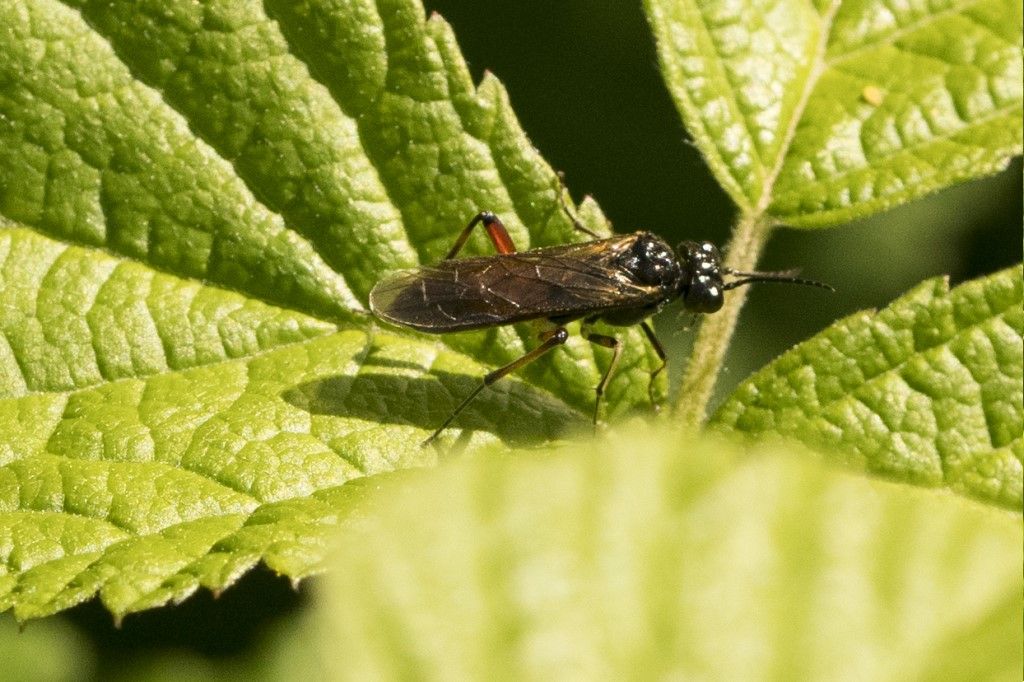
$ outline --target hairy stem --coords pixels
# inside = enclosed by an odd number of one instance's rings
[[[673,410],[674,415],[685,426],[696,428],[703,424],[706,418],[707,405],[710,400],[741,309],[745,301],[747,287],[739,287],[726,294],[725,304],[719,312],[705,316],[701,324]],[[770,232],[771,222],[763,215],[742,215],[736,226],[725,257],[725,266],[734,270],[745,271],[754,270],[759,256]]]

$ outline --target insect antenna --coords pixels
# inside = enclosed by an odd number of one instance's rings
[[[745,272],[726,269],[725,273],[739,278],[723,284],[723,290],[729,290],[744,285],[759,282],[782,282],[816,287],[835,292],[835,288],[826,283],[814,280],[796,277],[799,271],[795,269],[786,271],[764,272],[757,271]]]

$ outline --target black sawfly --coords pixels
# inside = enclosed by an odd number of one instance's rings
[[[551,326],[539,334],[540,344],[516,360],[485,375],[481,384],[462,400],[445,421],[424,441],[423,446],[436,439],[483,389],[568,340],[567,322],[582,319],[581,333],[589,342],[613,350],[612,360],[596,388],[594,423],[598,421],[601,399],[623,348],[616,337],[592,332],[589,326],[598,321],[618,326],[640,325],[662,364],[651,373],[651,383],[666,364],[666,353],[646,319],[678,297],[687,311],[706,314],[718,311],[724,303],[724,292],[749,283],[771,281],[811,285],[831,289],[827,284],[795,277],[793,272],[737,272],[724,267],[719,249],[710,242],[684,241],[674,250],[656,234],[644,231],[602,238],[585,227],[563,206],[576,228],[592,237],[593,241],[518,251],[500,219],[491,212],[479,212],[460,234],[444,260],[433,266],[424,266],[395,273],[377,283],[369,295],[371,312],[386,322],[424,332],[440,334],[489,328],[530,320],[547,320]],[[476,226],[482,224],[497,252],[497,255],[455,259]]]

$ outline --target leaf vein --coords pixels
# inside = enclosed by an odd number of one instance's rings
[[[288,217],[277,207],[273,206],[265,200],[265,196],[240,167],[237,159],[225,154],[215,139],[203,133],[202,126],[196,125],[186,110],[177,105],[173,98],[168,96],[166,90],[147,79],[134,67],[132,61],[111,36],[104,33],[85,11],[71,4],[69,0],[51,0],[77,14],[96,36],[104,41],[111,53],[132,77],[133,82],[153,93],[162,104],[185,124],[196,142],[199,151],[209,155],[213,159],[231,169],[232,177],[246,188],[247,196],[250,201],[268,214],[278,218],[283,230],[291,234],[316,253],[320,253],[320,249],[301,231],[294,228],[294,217]],[[347,279],[347,273],[335,270],[335,274],[340,278],[342,286],[351,291],[352,289]],[[209,250],[206,271],[210,270],[210,259],[214,258],[215,250]],[[152,241],[152,225],[149,225],[150,232],[147,236],[147,243]],[[251,296],[250,292],[238,292]],[[214,239],[221,236],[217,234],[213,234]]]
[[[913,143],[913,144],[896,148],[884,154],[872,157],[870,166],[859,166],[846,169],[839,173],[825,176],[816,176],[814,179],[802,182],[800,186],[801,193],[805,193],[807,188],[833,183],[858,173],[903,154],[909,154],[918,159],[924,159],[917,151],[937,142],[943,142],[971,148],[980,146],[969,141],[954,139],[970,132],[974,128],[978,128],[1006,117],[1020,109],[1020,103],[1014,102],[1003,107],[997,108],[988,115],[973,119],[957,130]],[[929,162],[930,166],[935,167],[933,163]]]
[[[970,8],[979,4],[983,0],[967,0],[960,3],[956,3],[945,9],[931,14],[927,14],[873,41],[868,42],[849,51],[841,53],[836,56],[827,58],[827,64],[831,66],[851,59],[861,52],[872,50],[885,45],[894,46],[895,42],[904,36],[932,22],[938,21],[947,16],[958,14],[963,14]]]
[[[799,97],[791,113],[789,121],[783,134],[778,153],[764,181],[762,192],[755,210],[756,215],[762,215],[772,203],[775,184],[784,166],[787,155],[813,91],[824,69],[824,59],[827,48],[828,38],[831,33],[835,18],[841,5],[841,0],[834,0],[822,16],[814,56]]]

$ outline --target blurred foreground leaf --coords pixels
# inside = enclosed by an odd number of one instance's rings
[[[23,680],[35,682],[60,682],[87,679],[93,672],[93,654],[83,636],[67,623],[54,620],[36,623],[22,630],[10,615],[0,615],[0,660],[4,663],[0,678],[7,680]]]
[[[943,491],[910,487],[837,471],[806,458],[768,453],[742,455],[722,444],[698,442],[679,433],[645,433],[544,457],[474,460],[398,479],[343,539],[322,605],[323,645],[338,679],[625,679],[1016,679],[1021,669],[1022,528],[1019,519]]]
[[[1018,512],[1024,503],[1024,311],[1022,307],[1022,270],[1019,266],[949,289],[945,279],[928,280],[881,311],[865,311],[852,315],[791,350],[742,383],[716,414],[712,423],[751,435],[784,434],[857,462],[868,469],[904,481],[934,486],[940,485]]]

